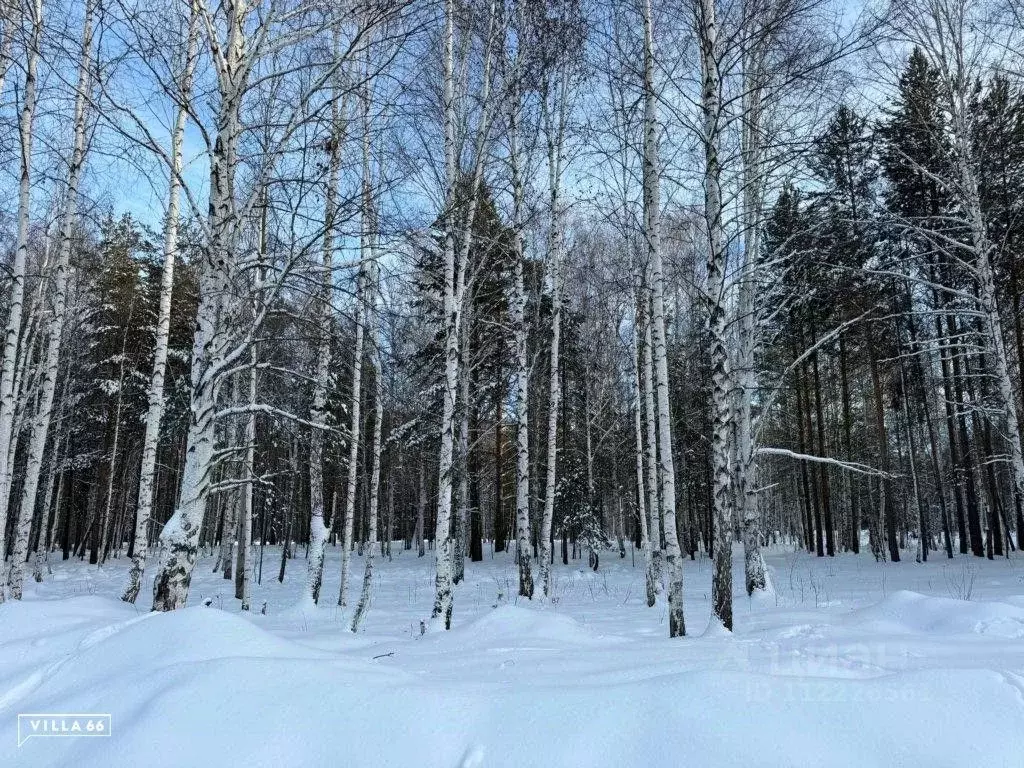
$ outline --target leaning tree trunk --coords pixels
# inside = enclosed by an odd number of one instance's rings
[[[226,42],[217,61],[220,102],[217,118],[218,131],[210,156],[210,201],[208,219],[209,239],[199,264],[199,298],[191,358],[190,420],[176,509],[160,533],[162,560],[154,581],[153,610],[166,611],[184,607],[187,600],[192,572],[198,557],[198,546],[210,483],[218,384],[227,364],[227,343],[221,321],[230,293],[228,289],[235,259],[237,216],[234,198],[234,181],[238,164],[237,147],[241,133],[240,116],[241,102],[249,67],[243,66],[246,56],[244,25],[249,9],[245,2],[235,2],[227,15]]]
[[[13,471],[15,434],[14,425],[17,393],[15,388],[19,341],[22,330],[25,280],[31,207],[31,182],[34,120],[37,101],[37,72],[43,27],[42,0],[35,0],[31,6],[31,31],[26,47],[25,78],[19,122],[20,152],[20,167],[16,239],[11,270],[11,290],[9,298],[7,323],[4,333],[3,357],[0,369],[0,565],[7,553],[6,534]],[[4,597],[3,580],[0,576],[0,603]]]
[[[86,4],[75,103],[74,126],[74,142],[68,177],[67,200],[62,223],[58,256],[54,266],[53,299],[53,314],[49,326],[38,405],[31,430],[8,584],[10,597],[21,599],[25,565],[42,465],[51,419],[58,370],[60,349],[67,312],[67,286],[72,245],[77,219],[78,190],[85,158],[86,106],[91,82],[92,24],[94,5],[91,0]]]

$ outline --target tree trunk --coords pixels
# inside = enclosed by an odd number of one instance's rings
[[[190,421],[176,509],[161,532],[162,561],[155,578],[153,610],[167,611],[183,607],[186,603],[193,569],[198,557],[198,546],[210,483],[218,382],[228,362],[228,342],[221,321],[231,295],[228,289],[234,268],[238,221],[234,197],[234,185],[238,162],[238,144],[242,131],[240,122],[241,102],[250,67],[243,66],[247,55],[244,30],[249,8],[245,2],[235,2],[225,17],[225,40],[217,65],[220,102],[218,106],[216,139],[210,155],[210,200],[208,218],[209,238],[199,263],[199,301],[191,359]]]
[[[524,270],[523,225],[522,219],[525,191],[520,166],[518,111],[520,107],[519,89],[517,84],[510,120],[510,158],[513,192],[513,247],[515,291],[511,305],[511,320],[514,331],[516,395],[516,497],[515,508],[516,550],[519,579],[518,595],[532,600],[534,591],[530,547],[531,539],[530,504],[529,363],[527,344],[526,293]],[[496,428],[498,432],[497,441],[501,440],[499,423]]]
[[[17,521],[8,586],[12,599],[21,599],[25,566],[41,470],[52,414],[61,345],[67,310],[67,285],[72,245],[77,219],[78,190],[85,158],[86,106],[90,87],[94,5],[91,0],[86,4],[75,102],[74,143],[69,169],[66,206],[62,222],[58,257],[54,266],[52,319],[49,323],[38,406],[31,428],[19,513]]]
[[[368,244],[364,233],[361,249],[361,264],[357,278],[355,339],[354,343],[350,405],[350,430],[345,503],[341,525],[341,577],[337,605],[344,608],[347,604],[348,582],[353,542],[358,470],[358,463],[362,423],[361,408],[362,365],[364,345],[364,333],[366,314],[366,265],[369,254]]]
[[[376,308],[379,292],[379,265],[374,261],[371,267],[372,272],[370,281],[367,320],[372,336],[370,346],[370,363],[374,378],[374,423],[371,448],[371,466],[369,486],[367,545],[365,549],[365,566],[361,592],[351,623],[351,632],[356,632],[370,604],[378,535],[378,513],[382,444],[382,426],[384,415],[383,397],[384,393],[380,351],[380,331]],[[364,128],[367,135],[363,142],[368,142],[369,116],[369,106],[367,96],[364,90]],[[375,229],[371,231],[371,242],[376,241]],[[375,221],[375,216],[371,216],[371,221]],[[375,247],[371,243],[371,249],[375,251]]]
[[[25,280],[31,210],[31,185],[34,120],[37,103],[37,72],[43,29],[43,0],[34,0],[30,7],[31,15],[31,31],[27,45],[26,72],[19,119],[20,155],[20,167],[16,238],[11,273],[11,284],[0,374],[0,567],[7,553],[6,536],[17,432],[14,425],[16,405],[16,373],[24,303]],[[0,603],[4,598],[4,574],[0,568]]]
[[[320,304],[321,319],[315,366],[313,395],[310,413],[311,420],[309,473],[310,494],[310,554],[307,560],[306,599],[317,605],[322,585],[325,551],[330,528],[325,521],[325,496],[323,470],[323,460],[325,437],[324,427],[328,416],[327,399],[331,365],[331,338],[334,325],[333,296],[333,274],[334,228],[342,145],[345,138],[343,116],[346,111],[346,101],[338,97],[337,76],[332,87],[330,152],[324,212],[324,236],[320,267],[321,271],[317,299]],[[332,34],[333,55],[338,56],[339,36],[336,30]]]

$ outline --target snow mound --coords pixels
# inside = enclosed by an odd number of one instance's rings
[[[347,657],[318,650],[276,636],[240,616],[213,608],[199,607],[164,613],[120,612],[122,620],[104,624],[106,616],[94,617],[94,622],[58,633],[60,654],[41,667],[10,656],[0,658],[0,678],[9,677],[0,694],[0,765],[121,765],[176,766],[205,764],[211,743],[231,744],[228,753],[245,765],[283,765],[295,753],[313,754],[312,764],[329,764],[335,745],[327,738],[311,749],[310,742],[331,730],[340,714],[360,705],[360,692],[405,679],[402,673],[372,665],[368,659]],[[34,739],[15,749],[14,712],[82,712],[111,714],[110,739]],[[68,626],[70,619],[87,611],[78,598],[55,602],[48,609],[53,626]],[[325,696],[335,695],[334,706],[324,706]]]
[[[214,659],[243,657],[252,658],[315,658],[324,656],[311,649],[292,643],[266,631],[240,616],[216,608],[194,607],[166,613],[146,613],[142,619],[123,628],[117,628],[102,648],[96,647],[98,659],[118,658],[127,665],[160,663],[166,665]]]
[[[933,597],[910,591],[902,590],[893,593],[875,605],[854,611],[845,622],[868,630],[907,634],[951,635],[978,634],[1013,639],[1024,637],[1024,608],[1002,602],[973,602],[940,597]]]
[[[508,645],[510,638],[514,638],[517,646],[528,645],[553,645],[562,646],[605,645],[614,639],[593,632],[584,625],[569,616],[539,607],[529,607],[506,605],[494,609],[475,620],[449,634],[464,646],[467,640],[473,646]]]
[[[10,600],[0,606],[0,647],[38,635],[38,628],[44,626],[56,634],[93,625],[99,620],[118,622],[140,615],[139,609],[117,600],[95,596],[84,596],[71,599],[55,600]]]

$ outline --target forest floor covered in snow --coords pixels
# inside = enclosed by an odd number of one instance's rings
[[[23,602],[0,605],[0,766],[417,766],[769,766],[1019,766],[1024,764],[1024,557],[987,561],[963,556],[877,565],[867,553],[823,559],[781,548],[767,553],[776,595],[750,601],[742,591],[742,553],[736,552],[735,634],[708,631],[711,568],[706,560],[685,563],[687,638],[668,640],[665,606],[645,607],[641,554],[605,552],[595,573],[582,561],[555,566],[555,601],[545,606],[515,600],[516,570],[509,556],[487,552],[482,563],[467,563],[466,581],[457,588],[452,631],[419,637],[419,622],[429,616],[433,595],[433,559],[407,551],[377,562],[373,605],[356,636],[336,603],[341,552],[330,547],[322,601],[314,611],[296,609],[306,572],[301,548],[282,585],[276,580],[280,550],[268,547],[251,614],[241,614],[231,584],[212,572],[214,558],[204,557],[196,568],[188,608],[168,614],[150,614],[147,584],[136,608],[118,601],[128,565],[124,558],[101,567],[57,559],[43,584],[29,583]],[[103,737],[32,737],[18,745],[18,713],[110,713],[110,734]],[[362,574],[362,559],[353,560],[355,599]]]

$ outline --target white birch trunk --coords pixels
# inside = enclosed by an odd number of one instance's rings
[[[333,299],[333,277],[334,223],[342,144],[344,135],[341,117],[345,111],[344,101],[339,106],[339,97],[335,86],[331,104],[331,123],[332,129],[324,217],[324,244],[322,249],[320,290],[317,299],[320,303],[321,319],[310,419],[313,424],[310,435],[310,456],[309,471],[310,493],[310,548],[307,563],[306,599],[314,605],[318,603],[322,583],[326,544],[330,531],[324,521],[325,513],[323,470],[323,456],[325,435],[323,428],[327,420],[327,396],[330,377],[331,355],[331,332],[334,324]],[[337,56],[338,36],[335,31],[332,42]]]
[[[443,63],[443,109],[446,182],[444,256],[443,315],[445,333],[443,398],[438,469],[438,502],[435,539],[435,600],[430,621],[431,630],[450,629],[453,601],[453,558],[452,519],[455,414],[460,372],[459,351],[468,254],[484,164],[484,153],[489,136],[493,104],[490,96],[492,47],[495,29],[494,0],[490,3],[480,99],[483,109],[474,146],[474,166],[466,209],[460,223],[456,224],[458,181],[458,162],[455,139],[456,123],[454,56],[455,33],[454,26],[455,0],[446,0]],[[456,241],[461,242],[460,253],[456,254]]]
[[[249,611],[251,606],[251,590],[254,561],[252,551],[254,508],[253,490],[255,463],[256,412],[252,407],[256,404],[257,388],[257,348],[254,343],[250,350],[250,364],[248,372],[248,392],[247,403],[251,410],[246,414],[244,433],[245,449],[243,467],[242,506],[239,524],[238,551],[236,583],[240,588],[236,597],[241,599],[241,611]]]
[[[514,295],[511,304],[511,320],[514,332],[516,393],[516,509],[515,514],[517,549],[516,553],[519,577],[519,596],[532,600],[534,589],[531,561],[531,535],[529,509],[530,480],[529,473],[529,365],[527,343],[528,330],[526,320],[526,294],[524,270],[523,213],[525,190],[521,174],[519,131],[520,88],[517,81],[509,119],[510,159],[513,193],[513,211],[512,218],[514,258]]]
[[[234,181],[237,164],[237,145],[241,133],[240,108],[248,68],[243,66],[246,55],[244,25],[249,8],[244,2],[235,2],[226,15],[226,41],[222,48],[215,42],[220,100],[217,120],[218,130],[210,158],[210,209],[208,217],[209,239],[200,264],[199,301],[192,352],[190,422],[177,508],[161,532],[162,561],[155,578],[153,610],[173,610],[185,606],[192,572],[198,557],[198,544],[209,488],[214,445],[217,392],[228,346],[219,319],[229,294],[227,290],[235,258],[236,221]]]
[[[552,318],[549,383],[549,395],[547,427],[547,442],[544,504],[541,522],[539,576],[544,598],[551,598],[552,532],[556,486],[557,436],[558,414],[561,397],[560,360],[561,314],[561,279],[560,236],[557,232],[556,214],[551,221],[552,230],[549,262],[552,272]]]
[[[643,394],[647,436],[645,452],[647,479],[647,506],[650,517],[649,534],[650,539],[652,579],[656,597],[664,593],[663,567],[664,555],[661,509],[659,498],[659,481],[660,473],[657,455],[656,413],[655,413],[652,333],[650,320],[651,310],[651,294],[648,277],[649,273],[646,269],[642,291],[644,340],[643,347]]]
[[[16,240],[11,271],[11,287],[7,322],[4,334],[3,358],[0,370],[0,565],[7,551],[5,535],[10,506],[10,491],[12,480],[15,433],[14,426],[16,402],[15,376],[22,322],[29,227],[31,211],[31,184],[34,119],[37,102],[37,73],[43,27],[43,0],[35,0],[31,6],[31,31],[27,46],[26,74],[19,120],[20,154],[20,167]],[[0,602],[4,599],[3,579],[0,579]]]
[[[169,192],[164,224],[163,263],[155,339],[153,366],[148,391],[148,404],[144,433],[132,556],[127,585],[121,599],[134,604],[140,590],[148,556],[149,530],[152,514],[156,462],[161,422],[165,404],[164,394],[175,264],[177,255],[184,135],[187,116],[186,103],[190,95],[197,54],[198,32],[198,12],[192,3],[187,38],[185,56],[180,85],[179,102],[171,135]]]
[[[368,526],[365,553],[364,574],[360,598],[352,618],[351,631],[356,632],[362,619],[369,607],[378,534],[378,515],[383,409],[383,384],[380,349],[380,330],[377,312],[377,302],[380,290],[379,265],[377,261],[377,221],[371,160],[370,88],[369,83],[370,51],[369,44],[366,51],[365,73],[361,96],[362,110],[362,210],[364,236],[370,258],[367,266],[365,319],[370,333],[370,364],[374,379],[374,427],[372,437],[368,508]]]
[[[561,195],[563,148],[567,109],[568,75],[563,69],[561,73],[556,116],[552,115],[545,98],[542,102],[542,111],[547,137],[549,204],[548,262],[551,282],[552,318],[549,382],[549,406],[547,426],[547,448],[544,504],[541,523],[539,577],[544,599],[550,598],[552,587],[552,532],[555,495],[557,484],[557,438],[558,412],[561,398],[560,349],[562,302],[562,228]]]
[[[67,310],[67,285],[73,236],[77,218],[78,189],[85,157],[86,108],[91,82],[92,27],[94,3],[90,0],[86,3],[75,103],[74,126],[74,142],[68,176],[67,199],[61,229],[58,257],[54,265],[53,286],[53,314],[49,325],[40,395],[35,418],[31,428],[21,502],[15,535],[11,567],[8,582],[10,596],[15,599],[21,599],[25,565],[41,470],[51,419],[58,370],[60,349]]]
[[[661,492],[661,519],[663,530],[669,613],[669,637],[685,636],[682,555],[676,528],[675,470],[673,454],[664,304],[664,274],[660,243],[660,161],[658,155],[659,131],[657,118],[654,70],[653,20],[650,0],[645,0],[645,90],[644,175],[645,231],[648,249],[651,291],[651,322],[653,338],[653,358],[657,407]]]
[[[0,93],[3,93],[7,73],[13,61],[12,54],[12,49],[15,31],[21,23],[21,3],[16,0],[1,0],[0,5]]]
[[[996,278],[992,263],[993,244],[988,233],[982,206],[973,147],[974,118],[972,101],[977,81],[981,78],[985,54],[978,26],[982,5],[970,2],[945,3],[936,2],[911,8],[908,23],[914,25],[923,46],[942,77],[947,103],[955,182],[950,188],[957,194],[971,234],[971,243],[977,260],[974,266],[978,304],[983,317],[991,360],[998,409],[1002,414],[1014,489],[1018,503],[1024,503],[1024,451],[1010,372],[1010,365],[998,305]]]
[[[1010,373],[1009,359],[997,302],[996,280],[991,262],[992,245],[989,239],[981,207],[977,181],[972,168],[961,153],[960,164],[961,185],[965,194],[974,248],[977,254],[977,274],[979,303],[985,319],[996,388],[997,401],[1005,423],[1005,432],[1010,454],[1011,471],[1015,492],[1019,503],[1024,503],[1024,452]]]
[[[696,33],[699,41],[702,76],[702,136],[705,158],[704,180],[705,216],[708,238],[707,293],[712,371],[712,457],[714,540],[714,566],[712,592],[713,620],[732,631],[732,493],[730,473],[730,448],[733,416],[725,300],[725,274],[727,255],[724,229],[721,184],[720,136],[722,113],[721,80],[719,70],[720,50],[715,0],[699,0],[695,10]]]
[[[761,78],[761,67],[757,53],[746,55],[744,62],[745,95],[743,102],[743,158],[744,172],[743,203],[743,261],[739,280],[737,306],[738,320],[738,338],[736,344],[736,364],[732,367],[736,380],[734,412],[735,434],[734,505],[742,525],[744,552],[745,586],[748,595],[767,588],[766,569],[760,549],[760,524],[757,495],[751,489],[757,485],[754,443],[754,428],[751,403],[758,386],[755,365],[755,354],[758,344],[759,322],[756,273],[760,256],[760,244],[763,177],[761,140],[762,95],[758,83]]]
[[[379,294],[379,267],[375,262],[371,264],[372,274],[368,314],[368,322],[372,335],[370,347],[370,362],[374,375],[374,427],[371,448],[371,466],[368,508],[368,531],[364,573],[360,598],[352,619],[351,631],[356,633],[371,601],[372,583],[374,571],[374,561],[378,543],[378,514],[382,448],[383,398],[384,393],[380,349],[380,330],[376,304]]]
[[[355,509],[358,473],[358,461],[361,436],[361,407],[362,361],[363,357],[366,313],[368,247],[364,233],[362,252],[362,262],[357,279],[355,339],[354,343],[350,411],[351,419],[350,424],[349,449],[345,501],[342,525],[341,577],[337,605],[341,607],[347,606],[347,594],[353,542]]]
[[[641,532],[641,547],[645,562],[645,581],[647,605],[652,608],[656,603],[657,592],[653,556],[648,523],[645,485],[644,446],[641,410],[643,406],[642,401],[639,344],[639,313],[635,313],[634,318],[632,336],[633,375],[633,404],[637,498],[637,510]]]
[[[461,322],[461,350],[460,399],[458,435],[457,441],[458,477],[457,503],[453,541],[453,584],[460,584],[464,578],[466,547],[467,524],[470,512],[468,459],[469,449],[470,369],[469,326],[473,321],[468,307]]]

